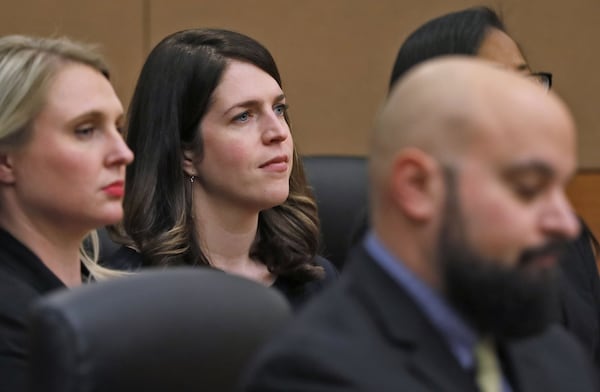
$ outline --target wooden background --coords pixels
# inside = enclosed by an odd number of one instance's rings
[[[600,54],[596,38],[600,36],[600,2],[596,0],[508,0],[502,1],[432,0],[105,0],[0,0],[0,35],[18,33],[44,35],[67,35],[77,39],[99,44],[112,65],[113,82],[125,106],[130,99],[137,75],[147,53],[163,36],[178,30],[194,27],[221,27],[240,31],[260,41],[273,53],[282,74],[293,123],[295,142],[303,154],[366,154],[372,118],[385,94],[392,64],[399,46],[410,32],[425,21],[441,14],[469,6],[483,4],[491,6],[502,13],[510,33],[521,45],[533,69],[554,72],[554,90],[562,96],[572,110],[579,128],[579,159],[581,171],[569,188],[569,194],[576,209],[590,224],[595,232],[600,234],[600,169],[600,133],[596,130],[600,120]]]

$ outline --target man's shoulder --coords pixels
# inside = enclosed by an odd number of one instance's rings
[[[588,391],[596,391],[598,386],[597,372],[593,367],[589,356],[585,354],[581,346],[562,326],[553,325],[544,332],[536,336],[511,343],[508,347],[508,354],[523,390],[534,390],[557,391],[567,390]]]
[[[405,356],[404,349],[391,343],[382,326],[377,323],[378,318],[373,315],[373,304],[361,294],[356,276],[347,276],[343,273],[341,278],[307,305],[281,334],[270,341],[257,356],[249,370],[245,391],[312,391],[327,390],[359,391],[373,390],[382,391],[391,390],[388,374],[397,375],[402,372],[402,360]],[[370,360],[374,352],[378,354],[377,361]]]
[[[540,353],[545,354],[550,354],[555,355],[560,354],[569,356],[578,357],[583,354],[582,349],[572,336],[562,326],[556,325],[552,325],[543,332],[535,336],[514,341],[509,346],[511,352],[524,356],[533,356],[541,358]]]
[[[404,327],[421,324],[423,316],[413,303],[409,300],[405,292],[372,262],[364,252],[359,252],[348,269],[344,270],[340,277],[306,305],[297,315],[285,331],[271,345],[275,351],[279,346],[284,347],[287,353],[296,349],[310,356],[313,349],[319,355],[348,357],[348,352],[357,353],[362,341],[367,348],[377,344],[387,344],[389,326],[401,323]]]
[[[271,341],[256,357],[248,370],[243,390],[247,392],[256,391],[266,392],[271,391],[367,391],[376,390],[382,392],[390,390],[384,373],[390,372],[389,364],[394,363],[393,373],[397,375],[402,372],[402,365],[397,360],[381,358],[392,354],[384,354],[383,350],[390,352],[396,350],[369,324],[371,320],[360,316],[352,317],[344,312],[356,311],[355,304],[344,301],[336,307],[329,301],[319,303],[315,300],[292,323],[282,334]],[[336,291],[330,291],[318,300],[332,299],[337,298]],[[379,354],[377,360],[372,360],[373,349]]]

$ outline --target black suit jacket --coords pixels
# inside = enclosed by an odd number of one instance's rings
[[[561,261],[561,304],[559,320],[582,344],[593,360],[598,370],[600,370],[600,280],[591,243],[593,235],[587,226],[582,221],[582,231],[579,237],[568,244],[567,250]]]
[[[57,289],[65,288],[64,284],[47,268],[39,258],[21,243],[5,231],[0,229],[0,391],[6,391],[15,392],[28,390],[28,332],[27,328],[28,312],[30,305],[44,294]]]
[[[445,341],[406,292],[383,271],[361,247],[354,251],[349,263],[340,280],[307,307],[282,335],[271,342],[258,356],[249,370],[243,389],[250,392],[263,391],[309,392],[332,391],[396,392],[401,391],[451,391],[462,392],[477,391],[472,377],[460,367]],[[559,327],[552,327],[541,336],[502,348],[505,372],[514,390],[522,392],[593,391],[594,377],[589,363],[574,340]]]
[[[338,276],[337,270],[329,260],[317,255],[313,260],[314,264],[321,266],[324,270],[324,274],[322,278],[306,282],[298,282],[290,278],[282,277],[278,277],[275,281],[272,287],[280,291],[286,298],[294,311],[298,310],[314,296],[327,286],[334,282]],[[143,268],[152,268],[153,266],[147,262],[143,255],[132,249],[126,246],[123,246],[109,257],[102,261],[102,265],[109,268],[120,270],[134,271]],[[198,265],[199,268],[208,268],[208,266]]]

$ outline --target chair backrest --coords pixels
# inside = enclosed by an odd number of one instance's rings
[[[110,281],[95,283],[50,295],[39,300],[32,309],[31,326],[31,353],[32,391],[59,392],[184,391],[233,391],[247,362],[257,349],[279,329],[290,318],[290,311],[286,301],[278,292],[251,281],[216,270],[198,267],[147,271]]]
[[[107,258],[117,251],[120,247],[120,245],[112,240],[110,236],[106,227],[99,227],[97,231],[99,239],[99,249],[100,253],[99,256],[100,260]]]
[[[367,161],[366,157],[352,156],[311,155],[303,157],[303,162],[308,181],[313,188],[319,211],[319,216],[321,223],[322,253],[341,270],[347,253],[352,243],[353,237],[362,224],[367,212],[368,194]]]

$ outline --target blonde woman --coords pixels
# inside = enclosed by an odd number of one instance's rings
[[[80,285],[86,275],[95,280],[111,273],[95,264],[94,257],[83,251],[83,241],[95,228],[120,221],[122,214],[122,199],[124,192],[125,166],[132,161],[133,155],[122,139],[120,129],[123,119],[123,108],[108,79],[107,69],[101,57],[89,48],[66,39],[49,39],[20,36],[0,37],[0,391],[18,391],[27,389],[27,358],[26,319],[29,305],[38,297],[53,290]]]

